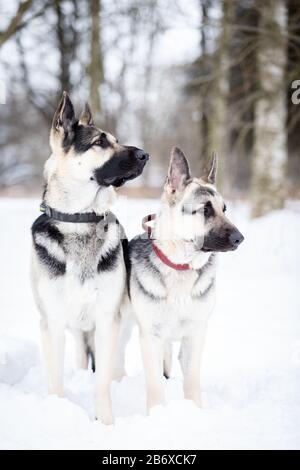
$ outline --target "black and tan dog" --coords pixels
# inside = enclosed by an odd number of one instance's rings
[[[171,364],[171,346],[173,340],[181,340],[180,361],[184,378],[184,389],[185,397],[200,405],[200,364],[205,340],[207,320],[213,309],[215,296],[216,253],[235,250],[243,240],[243,236],[225,215],[226,207],[222,197],[215,187],[217,164],[216,157],[213,158],[209,172],[201,178],[191,178],[188,162],[182,151],[175,147],[172,152],[168,175],[162,197],[162,202],[151,237],[137,237],[129,243],[130,275],[130,302],[124,303],[132,309],[139,326],[143,360],[146,376],[148,409],[163,402],[164,398],[163,383],[163,367],[165,375],[169,375]]]
[[[32,283],[35,299],[41,318],[42,341],[49,379],[49,392],[63,396],[63,374],[65,329],[69,328],[74,333],[77,344],[78,367],[87,367],[87,352],[95,343],[96,377],[96,417],[106,424],[113,422],[110,393],[110,384],[114,367],[115,346],[120,319],[119,309],[125,286],[126,272],[124,261],[121,227],[109,210],[113,189],[140,175],[149,157],[144,151],[134,147],[120,145],[115,137],[95,126],[88,105],[78,121],[75,116],[74,109],[68,94],[64,93],[54,117],[50,135],[51,155],[45,165],[46,188],[42,206],[45,213],[33,223]]]

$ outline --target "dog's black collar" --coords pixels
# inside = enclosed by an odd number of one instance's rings
[[[40,211],[46,214],[48,217],[58,221],[64,222],[77,223],[98,223],[104,219],[104,215],[98,215],[94,212],[84,213],[75,213],[71,214],[65,213],[60,212],[52,208],[44,203],[40,204]]]

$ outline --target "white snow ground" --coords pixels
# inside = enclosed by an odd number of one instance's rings
[[[39,353],[38,319],[31,295],[29,281],[30,225],[38,213],[38,201],[0,199],[1,230],[0,235],[0,448],[7,449],[77,449],[160,449],[300,448],[300,297],[299,293],[300,265],[300,209],[298,205],[271,214],[259,220],[249,221],[247,207],[229,204],[228,214],[245,235],[245,241],[236,252],[220,255],[218,278],[218,296],[216,308],[210,322],[202,376],[204,409],[198,409],[191,402],[183,400],[181,378],[178,364],[174,363],[173,378],[166,383],[168,400],[166,406],[157,407],[149,417],[145,412],[145,390],[136,330],[127,350],[127,376],[122,382],[112,384],[113,403],[116,425],[107,427],[93,420],[93,374],[89,371],[76,371],[73,366],[73,353],[71,337],[68,342],[65,377],[66,399],[47,396],[44,375]],[[156,201],[130,201],[126,210],[125,200],[120,200],[115,210],[130,236],[140,232],[141,216],[156,210]]]

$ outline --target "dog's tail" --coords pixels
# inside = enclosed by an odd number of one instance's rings
[[[163,365],[164,377],[167,379],[169,379],[171,374],[172,360],[172,343],[170,340],[168,343],[167,341],[164,347],[164,354]]]
[[[92,371],[95,372],[95,339],[94,341],[95,331],[93,330],[91,331],[85,332],[83,333],[85,349],[86,354],[87,358],[87,362],[91,364]]]

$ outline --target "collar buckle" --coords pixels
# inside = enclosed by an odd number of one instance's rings
[[[49,217],[51,218],[52,216],[52,211],[51,207],[50,207],[44,203],[41,203],[40,206],[40,211],[44,213]]]

